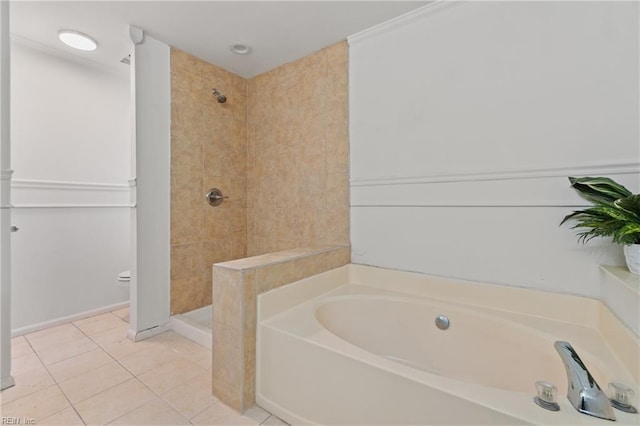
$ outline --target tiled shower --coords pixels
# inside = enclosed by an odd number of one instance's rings
[[[207,307],[211,303],[211,266],[215,263],[299,247],[349,243],[348,125],[348,52],[346,42],[342,42],[248,80],[176,49],[171,51],[171,315],[193,312],[191,321],[204,325],[212,319]],[[227,198],[216,208],[208,204],[204,195],[212,188],[219,188]],[[226,103],[219,103],[212,93],[214,87],[227,97]]]

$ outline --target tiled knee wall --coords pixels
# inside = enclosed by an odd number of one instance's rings
[[[257,295],[289,283],[342,266],[350,262],[350,248],[347,244],[339,246],[302,248],[215,264],[213,268],[213,311],[212,386],[214,395],[235,409],[241,412],[255,404],[255,382]]]

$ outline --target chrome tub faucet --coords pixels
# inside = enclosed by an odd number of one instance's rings
[[[579,412],[593,416],[613,421],[616,420],[613,409],[607,396],[601,389],[569,342],[563,341],[555,341],[554,346],[563,362],[567,373],[568,383],[568,390],[567,397],[572,404]]]

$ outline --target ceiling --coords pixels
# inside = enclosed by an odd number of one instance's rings
[[[34,2],[17,0],[10,3],[10,26],[12,34],[31,41],[113,67],[126,67],[118,62],[130,53],[131,45],[128,35],[128,25],[141,27],[148,35],[242,76],[249,78],[333,44],[355,33],[425,5],[426,1],[176,1],[73,1],[69,2],[49,1]],[[98,41],[99,47],[93,52],[76,51],[62,44],[56,37],[59,29],[72,29],[89,34]],[[253,49],[250,55],[241,56],[230,52],[229,45],[238,41],[250,45]]]

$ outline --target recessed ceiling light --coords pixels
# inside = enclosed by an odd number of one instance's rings
[[[91,37],[83,33],[73,30],[61,30],[58,32],[58,36],[61,41],[67,45],[76,49],[87,51],[91,51],[96,50],[97,46],[97,42]]]
[[[231,51],[232,52],[236,54],[242,55],[246,55],[250,53],[252,49],[249,45],[239,42],[235,42],[237,43],[234,43],[229,47]]]

